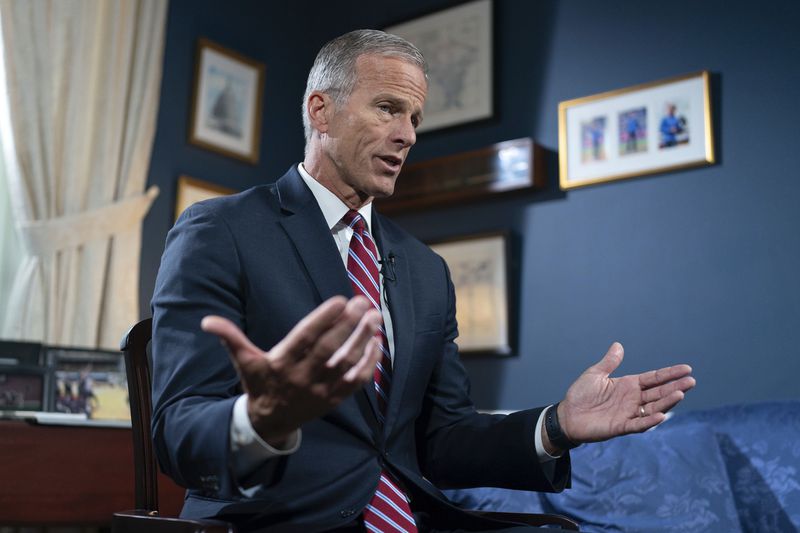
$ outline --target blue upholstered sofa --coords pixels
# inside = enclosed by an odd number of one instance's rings
[[[646,433],[580,447],[572,452],[573,472],[572,488],[560,494],[544,494],[489,488],[447,491],[449,496],[465,508],[505,511],[558,513],[571,517],[581,524],[581,532],[670,532],[779,533],[800,531],[800,400],[731,406],[677,414],[657,428]]]

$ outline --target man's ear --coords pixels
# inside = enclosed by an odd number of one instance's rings
[[[329,126],[330,119],[333,113],[333,102],[329,95],[319,91],[313,91],[310,95],[306,103],[308,114],[312,128],[321,133],[327,133]]]

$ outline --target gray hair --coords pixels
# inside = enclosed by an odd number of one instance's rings
[[[419,67],[427,77],[428,68],[425,60],[418,48],[403,38],[377,30],[355,30],[331,40],[320,50],[310,71],[302,104],[302,115],[307,147],[311,139],[312,130],[306,104],[311,93],[315,91],[319,91],[330,94],[337,106],[345,103],[352,92],[356,81],[356,62],[361,55],[372,54],[397,58]]]

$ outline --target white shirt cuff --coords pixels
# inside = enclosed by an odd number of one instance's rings
[[[254,471],[257,467],[270,458],[291,454],[297,451],[301,443],[301,430],[297,430],[288,437],[284,448],[280,449],[273,447],[263,440],[253,428],[247,413],[247,406],[248,396],[244,394],[237,398],[234,404],[230,430],[230,442],[232,454],[232,464],[236,479],[241,480]]]
[[[547,411],[552,408],[552,405],[544,409],[541,413],[538,419],[535,430],[535,447],[538,458],[541,463],[558,459],[562,456],[560,455],[555,456],[548,453],[544,447],[542,436],[542,430]]]

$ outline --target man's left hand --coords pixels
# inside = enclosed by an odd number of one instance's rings
[[[574,443],[596,442],[631,433],[643,432],[666,420],[666,413],[684,398],[684,393],[695,386],[695,380],[691,375],[692,368],[685,364],[676,365],[635,375],[611,378],[610,374],[621,364],[624,354],[622,345],[615,342],[600,361],[586,370],[569,388],[565,398],[558,406],[559,422],[565,435]]]

